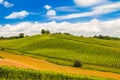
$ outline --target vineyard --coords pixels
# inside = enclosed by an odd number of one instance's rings
[[[50,72],[44,72],[32,70],[28,69],[30,70],[26,69],[20,69],[13,67],[0,67],[0,80],[109,80],[111,79],[107,79],[95,77],[91,77],[80,75],[74,75],[62,74]]]
[[[110,40],[104,40],[92,38],[88,38],[76,36],[67,35],[55,34],[57,35],[50,34],[52,35],[37,35],[20,39],[8,40],[1,40],[0,42],[0,46],[5,48],[6,51],[14,53],[27,55],[42,59],[48,60],[48,61],[63,65],[67,65],[72,66],[74,61],[77,60],[78,60],[82,61],[83,65],[85,64],[92,65],[90,64],[94,65],[103,66],[112,68],[116,68],[116,69],[120,68],[120,41]]]
[[[0,0],[0,14],[1,12],[0,19],[0,80],[120,80],[120,22],[120,0]]]

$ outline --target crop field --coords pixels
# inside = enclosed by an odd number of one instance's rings
[[[0,80],[120,80],[120,0],[0,0],[0,14],[1,12],[0,19]]]
[[[74,75],[62,74],[50,72],[44,72],[32,70],[24,69],[20,69],[12,67],[0,67],[0,75],[1,73],[0,78],[2,80],[111,80],[113,79],[101,78],[95,77],[91,77],[80,75]]]
[[[28,56],[20,55],[13,54],[5,52],[0,52],[0,55],[4,57],[6,59],[2,59],[0,64],[4,63],[4,65],[9,66],[15,66],[21,68],[27,68],[37,70],[46,71],[50,71],[59,73],[63,74],[61,73],[65,74],[63,73],[68,74],[81,75],[92,76],[97,77],[95,76],[100,77],[107,78],[116,79],[118,80],[120,78],[120,74],[113,73],[109,72],[105,72],[92,70],[77,68],[66,66],[59,65],[48,62],[47,61],[34,58]]]
[[[91,38],[78,37],[74,36],[64,35],[36,35],[31,37],[15,40],[6,40],[0,41],[0,46],[3,47],[10,49],[13,49],[22,52],[24,52],[24,54],[32,55],[41,56],[58,59],[64,60],[73,61],[77,59],[82,61],[83,63],[90,64],[100,65],[109,67],[120,68],[120,41],[106,40],[102,40]]]
[[[88,38],[76,36],[59,34],[50,34],[48,35],[36,35],[20,39],[4,40],[0,40],[0,48],[4,48],[4,51],[12,53],[24,55],[29,56],[40,59],[49,61],[57,64],[69,66],[73,66],[73,62],[76,60],[80,60],[82,62],[83,66],[82,68],[84,68],[96,70],[112,72],[120,74],[120,41],[112,40],[104,40],[93,38]],[[22,63],[26,63],[24,59]],[[0,54],[0,56],[4,58],[6,56],[1,56]],[[29,65],[30,68],[34,66],[31,65],[31,66]],[[15,59],[16,59],[16,57],[12,57]],[[37,62],[38,65],[40,62]],[[47,63],[50,65],[53,65],[51,64]],[[54,70],[52,67],[50,68]],[[44,62],[44,61],[42,62],[43,64]],[[35,65],[32,63],[31,63],[31,64]],[[17,59],[19,59],[18,57]],[[29,61],[31,61],[30,59]],[[48,66],[47,64],[46,66]],[[75,73],[77,73],[76,71]],[[44,71],[44,68],[43,69]]]

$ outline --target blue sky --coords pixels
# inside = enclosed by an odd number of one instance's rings
[[[68,31],[63,27],[62,26],[60,30],[56,28],[56,30],[52,30],[54,32],[56,32],[62,30],[62,32],[69,32],[77,35],[81,35],[96,34],[94,31],[92,32],[91,28],[87,28],[87,29],[85,28],[88,23],[91,27],[90,23],[94,21],[94,23],[98,22],[102,22],[100,24],[104,26],[107,26],[102,24],[105,22],[107,22],[110,24],[111,21],[119,21],[120,17],[120,0],[16,0],[0,0],[0,13],[1,11],[0,18],[0,22],[1,30],[0,36],[10,34],[8,33],[16,32],[20,32],[19,30],[15,31],[9,31],[2,28],[4,28],[9,26],[10,28],[14,26],[16,29],[17,27],[17,25],[24,23],[30,23],[31,25],[30,27],[37,23],[43,25],[44,23],[54,25],[50,23],[56,23],[56,27],[58,25],[64,24],[64,25],[72,24],[75,26],[75,24],[79,24],[80,27],[75,27],[71,27],[76,30],[75,31],[69,31]],[[100,30],[98,30],[99,33],[97,33],[98,34],[102,34],[109,35],[118,36],[118,33],[114,32],[113,34],[109,33],[111,31],[105,31],[105,28],[104,31]],[[85,30],[86,32],[79,33],[76,31],[78,28],[83,31]],[[49,26],[45,27],[42,27],[43,28],[49,29],[51,30],[53,28],[48,28]],[[98,29],[99,28],[101,28],[99,24],[96,24]],[[31,29],[28,34],[32,34],[33,34]],[[111,27],[113,25],[109,25],[106,27],[110,26]],[[120,26],[118,23],[117,27]],[[24,29],[23,32],[25,32],[27,33]],[[16,34],[12,34],[10,35],[14,35]],[[40,26],[39,28],[41,29],[41,27]],[[84,27],[85,29],[81,28]],[[97,32],[97,28],[96,30],[96,32]],[[89,31],[90,29],[91,31],[91,32]],[[84,24],[86,25],[81,25]],[[67,23],[65,24],[63,23]],[[26,26],[25,24],[24,26]],[[88,29],[88,31],[86,30]],[[34,30],[33,32],[35,32]],[[31,30],[31,33],[30,32]],[[36,32],[37,34],[37,31]]]
[[[0,5],[0,10],[2,14],[0,16],[0,23],[3,24],[10,23],[14,23],[24,21],[37,21],[42,22],[51,21],[46,15],[46,14],[48,10],[46,10],[44,6],[47,5],[51,6],[52,7],[51,10],[53,9],[53,10],[58,7],[65,6],[74,6],[74,4],[72,0],[66,1],[68,0],[16,0],[18,1],[12,0],[7,0],[5,0],[10,2],[8,3],[14,4],[14,5],[8,8],[4,7],[4,5]],[[30,15],[27,15],[29,16],[22,18],[24,19],[17,19],[19,18],[14,19],[10,18],[12,19],[5,19],[5,16],[7,16],[11,14],[13,12],[20,12],[22,11],[26,11],[30,13]],[[60,10],[56,11],[56,13],[59,13],[56,15],[68,14],[73,12],[71,12],[67,13],[69,12],[58,11]],[[35,14],[32,14],[33,13]]]
[[[118,16],[120,12],[120,10],[115,10],[117,11],[107,13],[105,14],[90,16],[81,17],[65,19],[56,19],[52,18],[51,20],[50,16],[47,15],[47,12],[51,10],[55,11],[56,15],[54,16],[64,16],[72,14],[77,14],[85,12],[89,12],[92,11],[93,6],[94,7],[101,6],[101,4],[104,5],[102,4],[107,4],[119,2],[119,0],[115,0],[107,1],[109,0],[104,1],[106,0],[101,0],[99,5],[97,2],[97,5],[81,6],[74,1],[76,0],[16,0],[18,1],[12,0],[7,0],[5,1],[9,1],[10,4],[13,4],[13,6],[7,7],[3,7],[5,6],[1,4],[0,7],[1,14],[0,17],[0,24],[16,23],[26,21],[32,21],[45,22],[49,22],[54,20],[55,21],[60,22],[64,21],[71,22],[86,21],[90,20],[94,18],[101,20],[106,20],[118,18]],[[21,19],[19,18],[15,18],[5,19],[5,16],[7,16],[13,13],[14,12],[23,12],[21,11],[25,11],[29,13],[30,14]],[[51,7],[50,9],[46,9],[45,6]]]

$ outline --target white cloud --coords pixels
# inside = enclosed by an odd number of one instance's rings
[[[47,16],[51,17],[56,16],[56,11],[54,10],[48,10],[46,14]]]
[[[45,5],[44,8],[48,10],[52,8],[50,5]]]
[[[75,4],[76,4],[83,7],[87,7],[96,5],[101,4],[108,2],[108,0],[74,0]]]
[[[51,17],[56,16],[56,11],[50,8],[53,8],[49,5],[45,5],[44,7],[47,11],[46,16]]]
[[[120,2],[115,2],[117,3],[113,3],[100,6],[92,8],[94,9],[92,10],[99,13],[97,14],[103,14],[110,13],[115,11],[120,10]]]
[[[3,2],[3,0],[0,0],[0,4],[4,3]]]
[[[4,7],[9,8],[15,5],[12,3],[7,2],[9,1],[0,0],[0,5],[1,3]]]
[[[22,19],[29,15],[30,13],[26,11],[22,11],[20,12],[14,12],[9,15],[4,18],[6,19]]]
[[[13,6],[15,5],[6,1],[2,4],[4,4],[4,7],[8,8]]]
[[[75,8],[77,7],[69,6],[60,6],[62,7],[57,7],[54,9],[58,11],[69,12],[76,12],[81,11]]]
[[[75,18],[86,17],[93,16],[106,14],[120,10],[120,2],[116,2],[116,3],[107,4],[95,7],[93,7],[91,11],[87,12],[79,13],[72,14],[61,16],[56,16],[50,18],[54,19],[62,20],[65,19],[70,19]]]
[[[47,23],[43,23],[33,22],[35,23],[28,22],[24,22],[12,25],[11,24],[7,24],[3,26],[1,24],[0,29],[0,36],[11,36],[16,35],[22,32],[26,34],[27,35],[40,34],[41,29],[45,29],[49,30],[53,33],[56,32],[66,32],[76,35],[82,35],[87,36],[98,35],[100,34],[104,35],[119,36],[120,38],[120,19],[113,20],[109,21],[102,21],[95,19],[92,20],[88,22],[71,23],[66,22],[56,23],[55,21]]]

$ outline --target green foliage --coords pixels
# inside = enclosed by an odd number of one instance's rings
[[[75,60],[73,66],[76,67],[82,67],[82,62],[79,60]]]
[[[19,38],[23,38],[24,37],[24,33],[19,33]]]
[[[41,31],[41,34],[45,34],[46,32],[43,28]]]
[[[55,34],[63,34],[60,32],[58,33],[52,33]]]
[[[120,40],[120,38],[118,37],[113,37],[109,36],[105,35],[107,36],[101,35],[97,36],[94,36],[94,38],[102,39],[109,40]]]
[[[50,32],[51,31],[47,30],[42,29],[41,32],[41,34],[50,34]]]
[[[95,77],[86,76],[80,75],[72,75],[64,74],[49,72],[44,72],[32,70],[26,69],[20,69],[12,67],[0,67],[0,79],[3,80],[109,80],[107,79]]]
[[[3,51],[6,49],[3,47],[1,47],[0,50]]]
[[[24,38],[24,33],[19,33],[19,35],[17,36],[3,37],[2,35],[0,38],[0,40],[4,40],[15,39]]]
[[[72,34],[66,33],[62,33],[66,35],[70,35]]]
[[[1,35],[0,39],[4,39],[3,35],[2,37]]]

